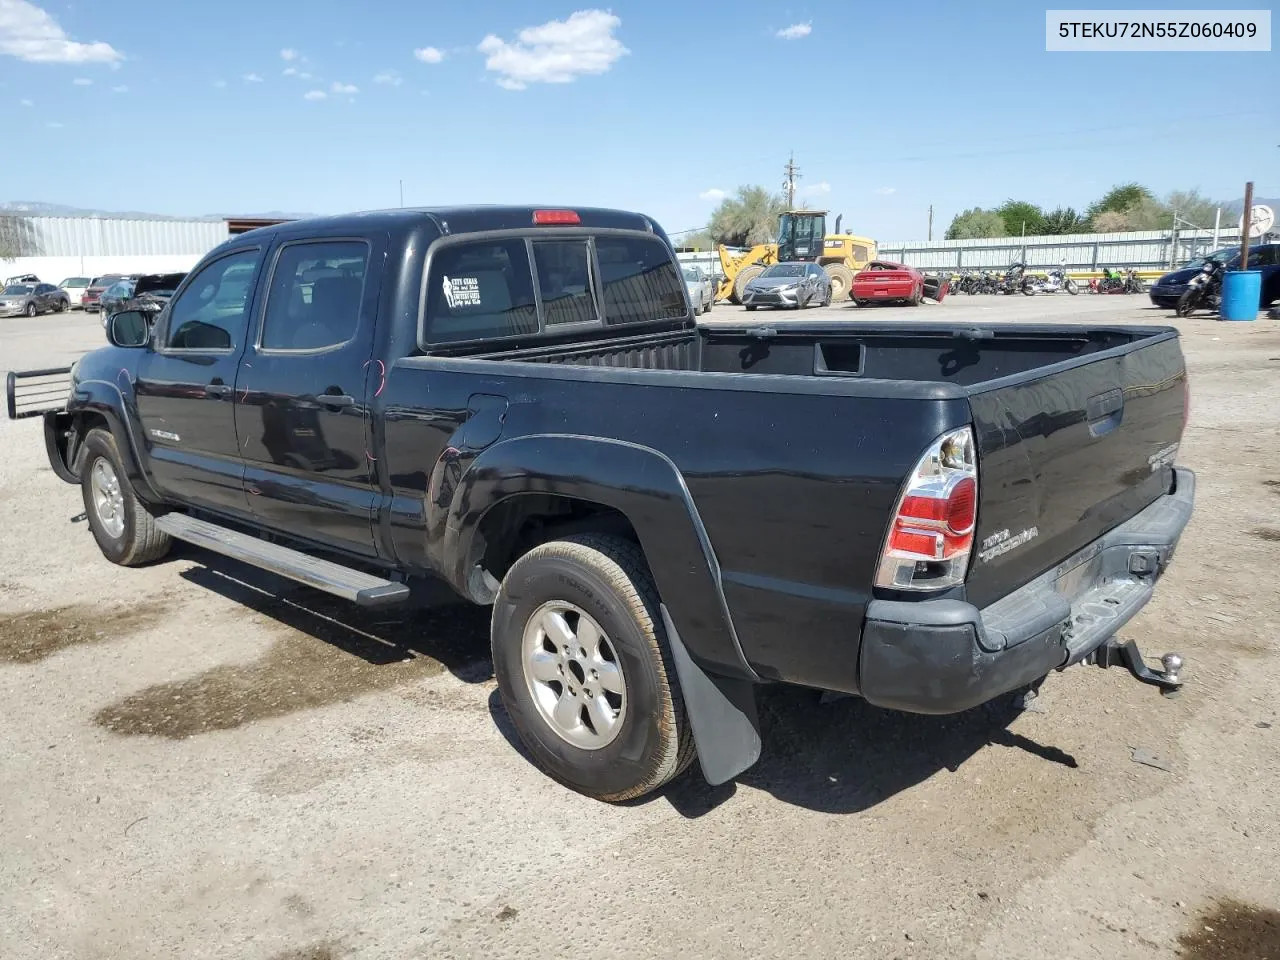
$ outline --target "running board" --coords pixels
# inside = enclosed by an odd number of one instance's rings
[[[156,518],[155,525],[170,536],[235,559],[348,600],[364,607],[384,606],[406,600],[411,592],[406,584],[390,581],[325,560],[181,513],[169,513]]]

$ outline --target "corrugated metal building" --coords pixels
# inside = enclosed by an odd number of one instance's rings
[[[0,213],[0,250],[16,254],[0,261],[0,277],[33,272],[45,281],[57,283],[69,276],[90,276],[113,272],[132,273],[183,271],[190,269],[203,255],[232,235],[253,227],[279,222],[275,220],[244,221],[216,219],[186,220],[140,219],[110,217],[50,217]]]

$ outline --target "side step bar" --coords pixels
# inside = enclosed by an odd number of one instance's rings
[[[156,526],[173,537],[249,564],[340,597],[365,607],[383,606],[406,600],[411,592],[406,584],[390,581],[325,560],[181,513],[169,513],[155,519]]]

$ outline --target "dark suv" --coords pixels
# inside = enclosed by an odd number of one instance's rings
[[[1149,290],[1151,301],[1158,307],[1173,309],[1184,292],[1190,279],[1197,274],[1208,260],[1226,260],[1227,270],[1239,270],[1239,247],[1229,247],[1217,250],[1203,257],[1197,258],[1176,270],[1161,276]],[[1247,269],[1262,271],[1262,282],[1259,308],[1264,310],[1273,300],[1280,299],[1280,243],[1250,245]]]

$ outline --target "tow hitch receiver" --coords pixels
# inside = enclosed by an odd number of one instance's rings
[[[1163,670],[1157,671],[1148,667],[1135,641],[1117,642],[1113,640],[1105,643],[1090,654],[1089,661],[1102,668],[1109,668],[1116,665],[1123,666],[1139,681],[1159,687],[1164,695],[1172,695],[1181,689],[1183,682],[1180,674],[1183,664],[1183,658],[1176,653],[1167,653],[1161,659]]]

